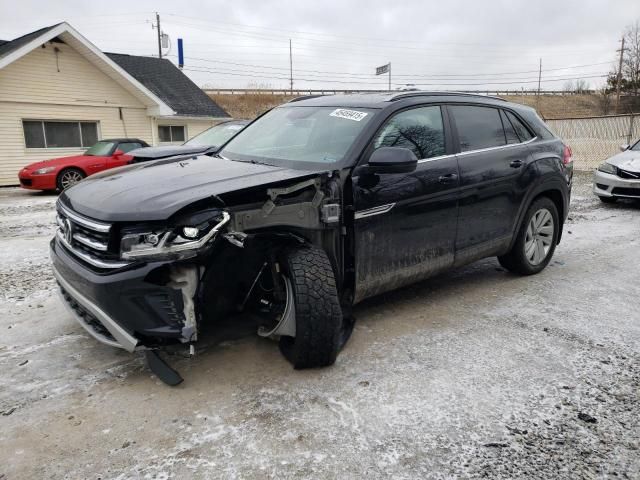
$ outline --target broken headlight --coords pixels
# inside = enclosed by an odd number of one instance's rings
[[[147,231],[124,231],[121,240],[121,258],[129,260],[146,260],[179,259],[192,257],[198,254],[200,249],[204,247],[230,219],[230,215],[224,211],[215,210],[215,213],[210,211],[202,212],[184,218],[165,229],[151,229]]]

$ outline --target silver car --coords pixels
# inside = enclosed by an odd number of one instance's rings
[[[625,144],[620,147],[622,152],[611,157],[601,164],[594,173],[594,180],[593,191],[604,203],[613,203],[619,198],[640,198],[640,140],[631,146]]]

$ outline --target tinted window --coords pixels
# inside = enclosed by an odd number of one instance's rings
[[[511,123],[506,116],[504,111],[501,112],[501,117],[505,133],[506,139],[508,144],[513,144],[520,143],[520,139],[516,133]]]
[[[453,115],[457,128],[461,151],[466,151],[501,146],[506,144],[505,136],[498,109],[494,108],[474,106],[450,106],[449,108]]]
[[[517,117],[512,113],[507,111],[506,114],[511,124],[515,130],[518,136],[522,142],[529,140],[534,137],[529,131]]]
[[[412,150],[418,159],[424,159],[445,154],[445,145],[443,124],[440,106],[430,106],[412,109],[398,113],[383,127],[374,140],[374,148],[387,147],[404,147]]]
[[[120,150],[126,153],[132,150],[139,148],[141,148],[141,144],[136,142],[127,142],[125,143],[120,143],[118,146],[118,150]]]

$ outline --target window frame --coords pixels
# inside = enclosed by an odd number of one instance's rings
[[[163,144],[172,143],[178,143],[176,142],[184,143],[189,139],[187,129],[187,125],[162,124],[158,124],[158,143],[165,143]],[[170,140],[168,141],[161,140],[160,135],[160,127],[168,127],[170,135]],[[173,140],[173,135],[172,128],[182,128],[183,132],[183,140]]]
[[[444,104],[444,108],[448,110],[451,106],[471,106],[497,109],[497,110],[511,113],[519,120],[532,136],[530,139],[523,142],[508,144],[471,150],[463,151],[461,149],[457,126],[452,112],[448,112],[450,120],[450,127],[452,131],[453,141],[453,148],[456,155],[466,155],[470,154],[520,146],[528,144],[535,141],[539,138],[532,129],[527,122],[523,120],[521,116],[511,109],[500,105],[466,102],[454,102]],[[502,123],[502,115],[499,115],[501,120]],[[506,141],[506,132],[505,134],[505,143]],[[504,125],[503,132],[504,134]]]
[[[433,107],[439,107],[441,112],[444,133],[445,153],[442,155],[431,157],[424,159],[418,159],[418,163],[423,163],[455,155],[454,148],[454,139],[452,135],[451,124],[451,119],[446,107],[446,103],[442,102],[435,102],[433,103],[423,103],[410,105],[390,112],[375,130],[369,139],[361,157],[355,166],[367,165],[370,157],[375,150],[375,141],[377,137],[387,126],[392,119],[401,113],[418,108]]]
[[[96,120],[82,120],[48,119],[26,118],[21,118],[20,122],[22,129],[24,148],[28,150],[42,151],[43,150],[66,150],[70,149],[83,150],[89,148],[101,140],[101,136],[100,121]],[[46,122],[57,123],[66,123],[77,125],[80,141],[80,146],[64,147],[58,147],[48,146],[45,125]],[[24,122],[39,122],[41,127],[45,147],[28,147],[24,126]],[[82,131],[82,123],[92,123],[96,125],[97,141],[91,145],[84,145]]]

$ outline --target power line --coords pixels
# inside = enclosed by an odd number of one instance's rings
[[[204,68],[192,67],[185,67],[184,70],[195,72],[221,74],[235,76],[242,76],[252,78],[259,78],[277,80],[289,80],[288,76],[266,75],[261,75],[262,72],[251,72],[251,73],[228,70],[213,70]],[[536,78],[531,80],[518,81],[510,81],[471,83],[452,83],[448,82],[430,83],[415,83],[416,86],[436,86],[440,85],[453,86],[471,86],[494,85],[504,85],[538,83]],[[379,85],[381,82],[346,81],[327,78],[298,78],[299,81],[316,82],[347,84],[356,84]],[[544,79],[541,83],[547,83],[559,81],[598,78],[606,77],[606,75],[594,75],[592,76],[568,77],[561,77],[550,79]]]
[[[485,77],[511,75],[533,73],[540,73],[536,70],[521,71],[515,72],[481,73],[459,74],[395,74],[394,77],[407,78],[430,78],[453,77],[459,78],[470,77]],[[290,69],[283,67],[277,67],[255,64],[249,64],[237,62],[200,58],[198,57],[184,57],[189,60],[195,60],[210,63],[217,63],[263,69],[285,71]],[[301,69],[297,69],[298,72],[327,74],[360,77],[375,77],[375,73],[359,73],[317,70]],[[545,69],[541,72],[548,72],[582,68],[594,66],[608,65],[611,62],[602,62],[591,64],[577,65],[558,68]],[[596,72],[589,72],[584,75],[592,75],[597,74]]]
[[[296,30],[292,30],[270,27],[252,25],[246,24],[227,22],[216,20],[215,22],[204,20],[200,18],[172,13],[164,13],[169,16],[183,18],[200,22],[207,24],[219,26],[220,24],[233,26],[243,28],[251,28],[261,30],[266,30],[282,32],[289,36],[292,34],[303,35],[310,35],[334,38],[350,38],[364,40],[367,42],[366,46],[370,46],[372,40],[393,43],[399,43],[415,45],[417,42],[414,40],[393,40],[381,38],[338,34],[334,33],[308,32]],[[500,49],[521,49],[521,46],[507,47],[501,47],[502,43],[454,42],[447,42],[429,41],[429,44],[465,46],[472,46],[476,47],[483,46],[496,46]],[[593,44],[601,45],[601,42],[594,42]]]
[[[185,26],[189,26],[196,29],[204,30],[208,32],[212,31],[228,35],[230,34],[238,36],[264,40],[273,42],[275,41],[284,42],[287,40],[283,37],[277,37],[270,35],[251,32],[244,32],[240,30],[226,29],[217,26],[205,26],[186,22],[174,21],[172,23]],[[346,45],[369,48],[373,45],[354,44],[330,42],[313,39],[298,38],[298,40],[318,43],[321,45],[313,45],[317,48],[337,51],[343,54],[356,54],[362,56],[374,56],[380,59],[383,55],[379,53],[373,54],[363,51],[350,50],[342,47]],[[491,58],[522,58],[524,54],[515,52],[512,54],[484,55]],[[422,47],[382,47],[385,48],[399,48],[403,50],[418,50],[422,52],[429,49]],[[562,57],[580,55],[582,52],[567,52],[561,55],[544,55],[550,57]],[[443,57],[450,58],[451,54],[447,53],[441,55],[426,53],[422,53],[422,57]],[[456,56],[466,56],[477,57],[477,54],[471,53],[468,54],[456,52]],[[593,51],[587,53],[593,55]],[[415,55],[407,53],[407,55]]]

